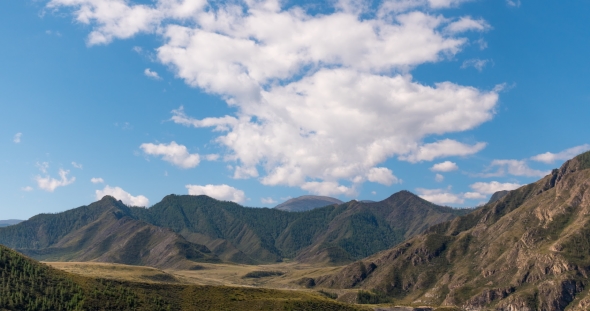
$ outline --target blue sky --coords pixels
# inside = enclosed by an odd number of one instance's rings
[[[474,206],[486,201],[494,190],[510,189],[535,181],[573,155],[589,149],[587,118],[590,114],[589,61],[590,49],[589,4],[582,2],[551,2],[478,0],[296,1],[209,2],[202,0],[170,0],[146,1],[93,0],[9,1],[0,1],[0,106],[4,116],[0,126],[0,194],[3,198],[0,219],[25,219],[39,213],[57,212],[90,203],[108,193],[130,204],[151,206],[168,194],[204,194],[250,206],[273,206],[290,197],[308,194],[329,195],[343,200],[360,199],[381,200],[404,188],[436,203],[459,207]]]

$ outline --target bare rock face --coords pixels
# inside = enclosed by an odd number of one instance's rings
[[[416,236],[393,248],[349,265],[337,274],[318,278],[317,287],[356,288],[380,292],[403,304],[412,305],[444,306],[473,311],[486,310],[521,311],[545,310],[550,311],[575,310],[590,310],[589,278],[590,274],[590,151],[567,162],[539,181],[519,188],[469,214],[431,227],[423,234]],[[365,267],[374,263],[372,272],[361,277],[361,262]]]

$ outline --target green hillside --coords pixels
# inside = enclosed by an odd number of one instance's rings
[[[560,168],[537,182],[510,192],[504,197],[469,214],[431,227],[423,234],[416,236],[393,248],[350,265],[337,274],[320,278],[316,282],[321,287],[344,288],[361,288],[403,304],[416,305],[451,306],[467,310],[543,310],[552,311],[571,310],[590,310],[589,278],[590,274],[590,153],[585,153],[567,162]]]
[[[31,311],[105,310],[131,310],[144,311],[175,310],[270,310],[343,310],[347,311],[366,310],[356,306],[343,304],[313,293],[262,289],[203,286],[174,285],[122,282],[82,277],[56,270],[0,245],[0,310]]]

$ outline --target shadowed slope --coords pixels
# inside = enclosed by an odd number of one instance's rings
[[[587,290],[590,273],[590,167],[590,153],[585,153],[565,163],[562,167],[537,182],[512,191],[504,197],[469,214],[432,227],[425,233],[410,239],[398,246],[350,265],[338,274],[317,280],[321,286],[345,288],[364,288],[380,292],[408,304],[423,304],[456,306],[470,310],[566,310],[586,310],[590,305],[590,297]]]

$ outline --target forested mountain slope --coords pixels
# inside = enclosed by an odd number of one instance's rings
[[[19,250],[36,259],[66,261],[100,261],[153,266],[162,268],[186,266],[189,261],[212,261],[220,259],[224,261],[252,264],[277,262],[289,258],[307,262],[337,264],[351,262],[391,247],[408,237],[421,232],[432,225],[452,219],[468,212],[432,204],[406,191],[402,191],[381,202],[363,203],[356,201],[295,213],[265,208],[247,208],[231,202],[222,202],[206,196],[170,195],[149,209],[126,206],[113,198],[108,196],[97,202],[61,213],[38,215],[20,224],[0,229],[0,243]]]
[[[466,310],[585,310],[590,308],[589,282],[590,270],[590,153],[585,153],[565,163],[560,169],[536,182],[512,191],[502,198],[467,215],[439,224],[391,249],[377,254],[350,265],[338,274],[315,280],[321,286],[340,288],[361,288],[373,290],[407,304],[456,306]]]

